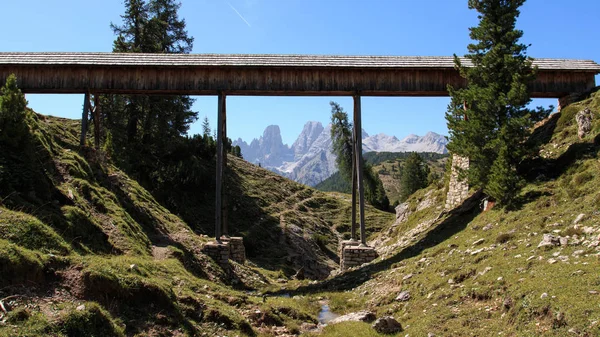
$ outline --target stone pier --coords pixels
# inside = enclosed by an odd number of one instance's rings
[[[359,266],[365,263],[371,262],[379,256],[376,251],[373,247],[361,246],[359,241],[342,241],[340,245],[341,257],[340,262],[341,260],[340,266],[342,271],[346,270],[350,268]]]
[[[230,250],[229,259],[241,264],[244,264],[246,259],[245,253],[245,249],[242,237],[225,237],[221,239],[224,243],[228,243]]]
[[[204,245],[202,252],[210,257],[220,266],[225,270],[229,270],[230,264],[229,265],[230,250],[229,243],[227,242],[220,243],[216,242],[211,242]]]

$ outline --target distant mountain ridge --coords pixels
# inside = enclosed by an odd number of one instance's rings
[[[305,124],[301,133],[291,147],[283,143],[279,126],[271,125],[266,128],[262,136],[248,143],[239,138],[232,143],[240,147],[244,158],[248,161],[262,166],[291,179],[310,186],[315,186],[336,172],[335,156],[332,152],[331,125],[323,126],[320,122],[310,121]],[[447,141],[445,137],[433,132],[429,132],[423,137],[412,134],[400,140],[394,136],[390,136],[382,133],[371,136],[364,130],[362,130],[363,152],[424,152],[447,153],[446,145]]]

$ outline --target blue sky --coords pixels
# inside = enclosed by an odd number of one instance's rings
[[[464,53],[469,42],[468,28],[477,24],[476,12],[468,10],[466,0],[228,0],[183,0],[180,16],[186,19],[189,34],[195,38],[193,53],[251,53],[438,56]],[[124,8],[121,0],[86,1],[78,0],[2,0],[3,28],[0,51],[111,51],[114,36],[109,26],[110,22],[119,23]],[[600,47],[598,43],[597,16],[600,11],[600,0],[529,0],[522,8],[518,26],[526,32],[522,41],[531,45],[529,55],[535,57],[600,59]],[[291,145],[307,120],[316,120],[326,124],[329,120],[329,100],[336,100],[351,112],[352,100],[347,97],[239,97],[229,96],[228,101],[228,131],[231,138],[249,140],[262,134],[265,127],[271,124],[280,125],[284,142]],[[449,98],[363,98],[363,128],[371,134],[383,132],[401,138],[411,133],[422,135],[428,131],[448,134],[444,117]],[[27,95],[30,106],[40,113],[73,118],[80,118],[83,95]],[[216,119],[217,97],[199,97],[194,107],[201,119],[207,115],[213,126]],[[555,100],[535,100],[536,105],[555,104]],[[191,127],[190,133],[200,132],[200,122]]]

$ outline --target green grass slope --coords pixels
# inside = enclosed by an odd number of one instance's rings
[[[300,292],[316,293],[329,300],[331,309],[340,314],[369,308],[379,315],[392,315],[402,323],[404,331],[397,335],[426,336],[430,333],[442,336],[600,336],[600,245],[600,160],[600,92],[582,101],[568,106],[536,129],[533,139],[544,143],[539,157],[524,165],[523,169],[529,177],[528,184],[519,196],[519,209],[507,211],[497,208],[484,212],[480,209],[478,195],[474,195],[462,208],[446,213],[440,213],[444,192],[431,189],[419,191],[408,200],[408,215],[383,231],[381,237],[376,237],[377,248],[384,257],[369,266],[337,276],[320,285],[300,288]],[[366,323],[343,323],[325,328],[324,336],[342,336],[351,332],[353,336],[375,336],[373,330]],[[578,139],[575,113],[589,107],[594,116],[592,131],[582,139]],[[567,244],[537,248],[545,234],[566,238]],[[395,298],[403,291],[409,292],[410,299],[402,301]]]
[[[288,180],[236,158],[229,157],[228,186],[229,216],[232,234],[244,236],[249,260],[245,266],[233,263],[233,275],[228,275],[200,250],[204,244],[212,240],[207,234],[211,232],[215,203],[191,204],[187,217],[196,216],[190,225],[164,207],[146,190],[117,167],[103,154],[90,149],[79,151],[79,121],[43,116],[27,111],[30,135],[17,152],[4,152],[0,158],[0,180],[8,189],[0,191],[0,304],[0,336],[117,336],[272,335],[273,331],[299,332],[300,323],[315,323],[319,305],[309,299],[269,297],[263,298],[261,294],[309,281],[293,281],[288,278],[303,266],[308,277],[324,278],[338,265],[337,242],[348,230],[350,203],[346,195],[328,195]],[[372,223],[370,235],[393,221],[393,215],[369,208],[367,219]],[[208,186],[198,199],[212,199],[214,186]],[[201,163],[208,169],[214,169],[214,163]]]

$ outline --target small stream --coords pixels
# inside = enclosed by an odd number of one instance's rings
[[[330,321],[338,317],[339,317],[339,315],[332,312],[331,312],[328,304],[324,303],[321,307],[321,311],[319,312],[318,319],[319,323],[325,325],[329,323],[329,321]]]

